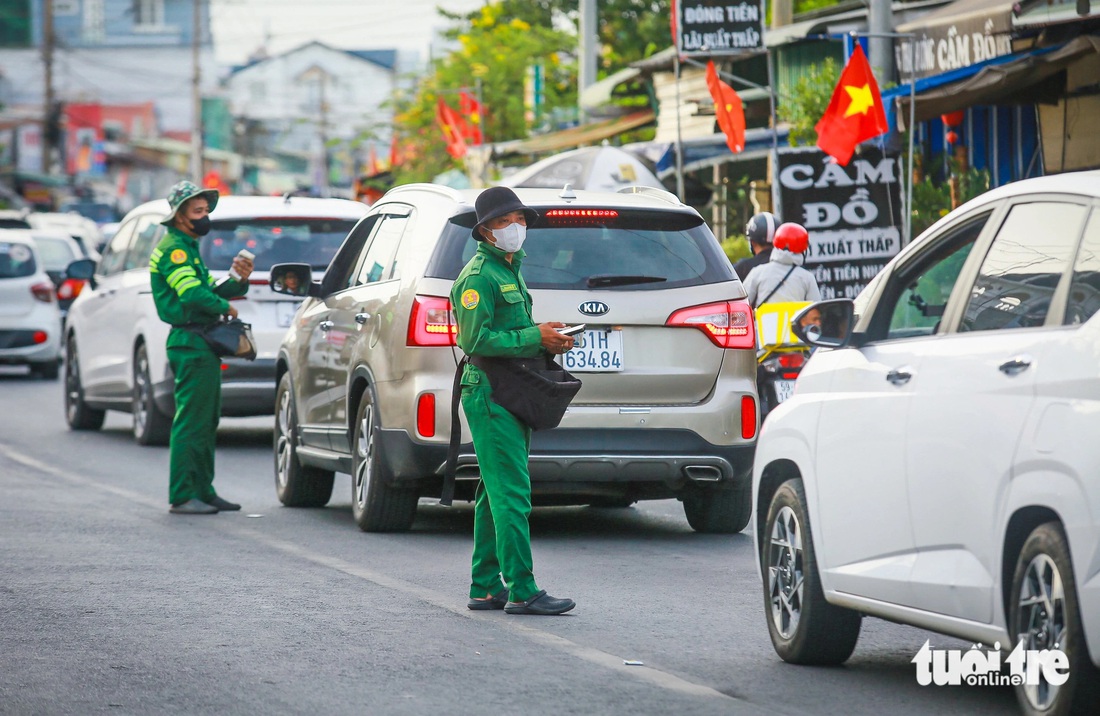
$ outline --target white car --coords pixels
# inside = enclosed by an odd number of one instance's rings
[[[1014,686],[1025,713],[1096,714],[1100,700],[1100,398],[1100,172],[1083,172],[1023,181],[993,190],[951,212],[899,253],[853,303],[844,299],[818,303],[822,324],[799,335],[819,348],[801,373],[793,396],[770,414],[760,436],[754,464],[754,529],[768,624],[775,650],[787,661],[806,664],[842,663],[854,650],[863,614],[904,623],[1001,649],[1006,663],[1012,651],[1060,650],[1068,660],[1068,681],[1059,685],[1064,671],[1041,673]]]
[[[96,248],[102,239],[102,234],[97,224],[92,220],[74,212],[33,212],[26,215],[26,220],[33,229],[55,232],[60,231],[69,235],[79,243],[85,255],[98,259],[99,254]]]
[[[41,265],[34,242],[21,231],[0,230],[0,365],[28,365],[33,374],[50,380],[58,378],[61,328],[61,315],[57,304],[54,285]]]
[[[167,229],[159,223],[169,212],[167,200],[144,203],[129,213],[105,249],[88,285],[70,307],[65,338],[65,405],[68,425],[74,430],[96,430],[102,426],[106,409],[132,413],[134,438],[143,445],[167,444],[174,410],[173,377],[167,358],[166,343],[169,327],[157,315],[150,288],[149,256]],[[257,256],[247,296],[233,300],[241,320],[251,324],[258,351],[257,360],[222,359],[222,414],[226,416],[271,415],[274,411],[276,350],[301,301],[274,293],[268,286],[269,268],[277,261],[309,262],[319,278],[349,231],[369,209],[363,203],[334,199],[224,196],[211,214],[212,230],[200,240],[200,252],[215,279],[226,275],[234,257],[244,247]]]

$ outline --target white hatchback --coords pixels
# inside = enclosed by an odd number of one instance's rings
[[[32,374],[48,379],[57,379],[59,371],[59,353],[61,329],[61,316],[56,299],[54,286],[41,263],[33,240],[23,231],[0,230],[0,365],[29,365]]]
[[[854,650],[864,614],[948,634],[1009,652],[1020,643],[1024,651],[1060,650],[1068,657],[1068,682],[1047,671],[1016,686],[1022,709],[1029,714],[1096,713],[1100,694],[1100,368],[1100,171],[1025,180],[988,192],[947,215],[903,250],[853,302],[844,299],[817,303],[822,325],[804,338],[819,348],[799,376],[794,396],[770,414],[759,439],[754,468],[755,529],[768,625],[775,649],[787,662],[820,664],[844,662]]]
[[[106,409],[132,413],[135,439],[143,445],[167,444],[174,410],[174,379],[167,359],[166,342],[169,326],[159,319],[150,291],[149,255],[167,230],[159,223],[169,212],[167,200],[144,203],[127,214],[105,249],[89,283],[70,307],[65,337],[65,402],[67,423],[74,430],[96,430],[102,426]],[[270,415],[274,413],[276,351],[301,301],[274,293],[268,286],[269,268],[278,261],[309,263],[320,278],[343,239],[369,208],[362,203],[340,199],[223,196],[211,216],[211,231],[199,241],[200,253],[215,279],[226,275],[236,252],[245,247],[257,257],[247,296],[234,300],[240,319],[251,324],[258,351],[257,360],[222,359],[222,416]]]

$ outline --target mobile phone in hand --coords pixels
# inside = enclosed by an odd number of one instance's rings
[[[575,336],[581,334],[586,328],[586,324],[581,324],[573,325],[558,329],[558,331],[564,335],[571,336]]]

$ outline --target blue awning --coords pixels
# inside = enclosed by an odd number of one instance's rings
[[[718,133],[704,138],[685,140],[682,146],[683,155],[682,159],[684,171],[692,171],[730,162],[744,161],[765,158],[775,142],[781,147],[787,144],[788,128],[782,125],[777,133],[766,127],[746,130],[745,147],[742,152],[735,154],[727,147],[725,134]],[[663,150],[656,164],[657,176],[662,179],[675,171],[676,165],[675,143],[661,143]]]

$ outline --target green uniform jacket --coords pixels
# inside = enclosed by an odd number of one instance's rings
[[[505,252],[481,240],[475,254],[454,282],[450,296],[458,326],[457,343],[466,354],[487,357],[537,357],[543,353],[540,331],[532,319],[532,300],[520,273],[524,251],[515,252],[511,264],[505,260]],[[481,371],[469,363],[464,369],[462,385],[470,385],[481,382]]]
[[[175,327],[191,324],[211,324],[228,311],[229,303],[227,299],[246,295],[249,283],[229,279],[217,287],[201,257],[197,240],[170,226],[168,232],[153,251],[150,258],[151,286],[154,302],[160,319]],[[167,347],[207,348],[207,343],[202,337],[186,330],[170,331]]]

